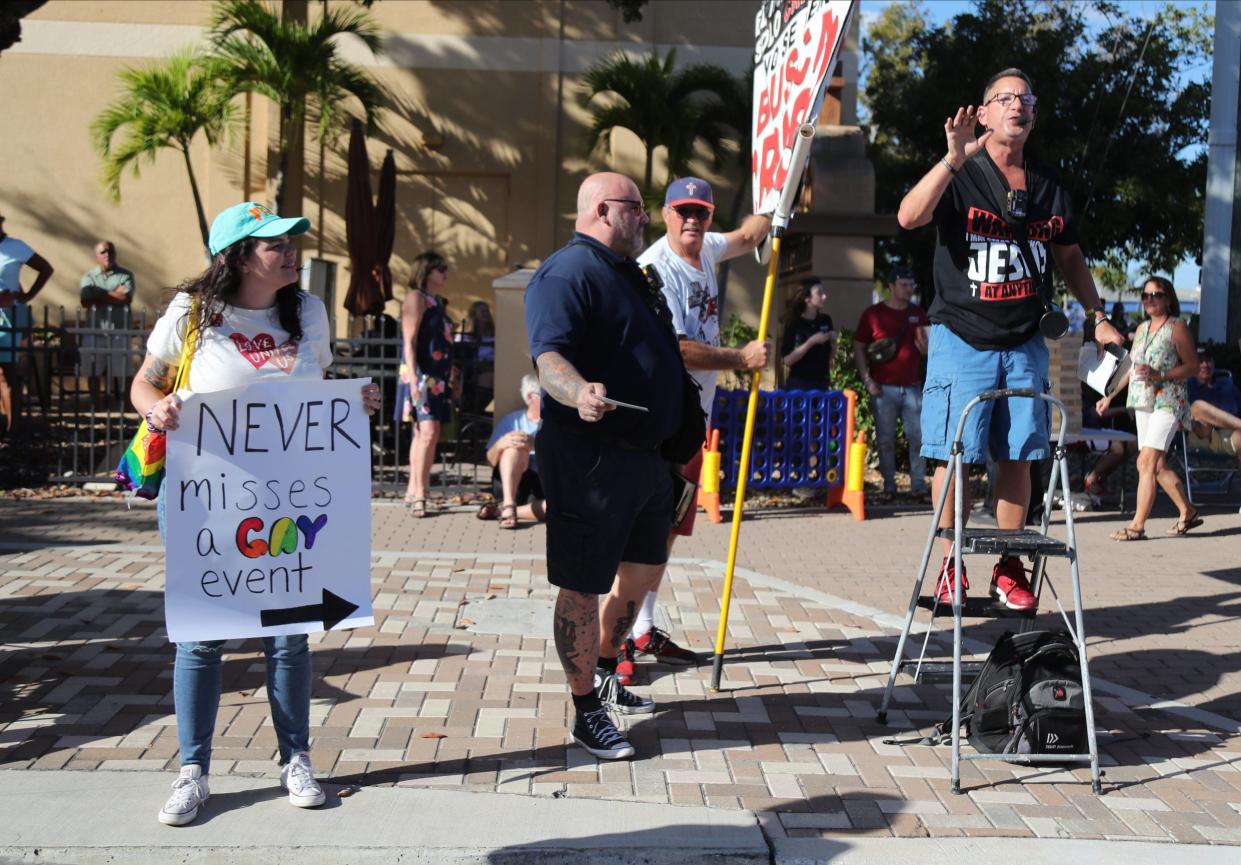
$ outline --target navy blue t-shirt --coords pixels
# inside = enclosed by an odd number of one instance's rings
[[[1196,377],[1188,380],[1188,398],[1191,403],[1198,400],[1203,400],[1226,412],[1241,417],[1241,393],[1232,381],[1222,377],[1215,380],[1208,386],[1201,385]]]
[[[652,294],[634,259],[619,256],[594,239],[578,233],[569,244],[552,254],[534,274],[525,292],[525,314],[531,357],[535,359],[547,351],[562,354],[587,381],[604,383],[610,398],[647,407],[648,413],[620,407],[606,413],[598,423],[583,422],[574,407],[565,406],[544,393],[542,412],[544,420],[570,432],[601,437],[642,449],[655,449],[679,428],[682,399],[682,362],[674,334],[657,316],[647,297]]]

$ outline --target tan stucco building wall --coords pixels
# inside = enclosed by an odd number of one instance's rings
[[[453,262],[447,294],[458,317],[475,298],[493,302],[492,281],[516,265],[541,260],[570,236],[576,186],[589,171],[607,166],[600,153],[587,159],[583,138],[589,115],[581,105],[580,72],[620,47],[640,53],[677,46],[679,63],[710,60],[740,75],[750,64],[755,3],[750,0],[685,0],[648,3],[641,23],[629,24],[600,0],[382,0],[371,12],[389,37],[387,54],[377,60],[358,42],[344,46],[349,59],[367,66],[390,89],[397,106],[369,142],[375,179],[386,148],[394,148],[398,170],[398,224],[393,269],[398,301],[413,256],[434,247]],[[100,182],[100,163],[88,137],[91,120],[120,93],[116,73],[201,42],[213,5],[205,1],[125,2],[54,0],[23,20],[23,41],[0,56],[0,116],[7,118],[0,145],[5,181],[0,194],[10,234],[27,240],[57,271],[36,304],[74,306],[81,274],[94,265],[90,246],[101,237],[116,241],[120,262],[136,273],[139,306],[161,306],[166,290],[203,267],[203,256],[184,163],[171,149],[122,183],[122,201],[112,204]],[[201,136],[191,154],[209,216],[245,197],[266,200],[276,117],[267,100],[254,96],[246,113],[248,124],[230,145],[210,150]],[[316,224],[302,251],[339,262],[336,302],[342,301],[349,279],[344,224],[346,133],[323,149],[313,137],[306,142],[304,212]],[[762,272],[750,259],[734,266],[728,290],[739,311],[756,305],[745,298],[761,290]],[[641,150],[632,134],[614,135],[612,165],[636,177],[641,174]],[[705,164],[700,171],[718,185],[722,202],[736,194],[737,178],[713,176]],[[322,8],[315,1],[306,6],[312,21]]]

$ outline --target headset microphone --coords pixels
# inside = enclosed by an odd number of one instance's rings
[[[1023,115],[1016,118],[1014,122],[1019,126],[1024,128],[1030,124],[1030,118],[1024,115]]]

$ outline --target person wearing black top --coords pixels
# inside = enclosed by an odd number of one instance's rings
[[[648,283],[633,257],[641,250],[649,218],[637,186],[623,174],[603,173],[589,176],[579,189],[576,232],[569,244],[551,255],[533,275],[524,299],[530,350],[543,389],[542,424],[536,438],[540,477],[546,498],[548,580],[559,588],[554,615],[554,640],[575,703],[572,737],[593,755],[607,760],[633,756],[634,749],[609,718],[609,708],[628,715],[653,713],[654,701],[633,694],[616,680],[618,648],[632,627],[638,607],[664,570],[673,512],[673,489],[669,463],[662,457],[659,446],[680,428],[686,375],[669,313],[660,293]]]
[[[787,390],[828,390],[831,386],[830,377],[837,346],[837,334],[830,316],[822,312],[828,300],[821,281],[816,278],[805,278],[799,285],[791,300],[782,346],[783,359],[789,370],[785,385]]]
[[[1026,159],[1025,146],[1035,123],[1038,99],[1028,76],[1019,69],[1006,69],[986,81],[980,106],[961,107],[944,122],[947,152],[905,196],[898,210],[898,223],[908,230],[934,222],[938,233],[934,262],[935,298],[928,313],[932,323],[921,421],[924,457],[939,461],[932,484],[937,498],[945,482],[951,435],[966,404],[983,391],[1004,387],[1030,387],[1044,392],[1048,385],[1048,352],[1038,325],[1045,308],[1043,289],[1052,257],[1067,285],[1096,323],[1096,341],[1119,344],[1124,340],[1107,319],[1078,241],[1076,222],[1067,190],[1053,170]],[[983,404],[968,424],[963,459],[968,463],[981,463],[989,451],[997,463],[995,518],[1000,529],[1020,529],[1024,523],[1030,496],[1029,462],[1049,456],[1049,412],[1044,401],[1019,398]],[[1010,609],[1031,610],[1037,605],[1021,562],[1003,557],[993,570],[991,594]],[[946,554],[937,588],[942,603],[952,603],[955,575]],[[1015,237],[1009,220],[1025,226],[1027,243]],[[940,526],[952,526],[952,513],[946,508]],[[997,201],[993,188],[1003,188],[1005,200]],[[969,514],[969,495],[966,489],[964,515]]]

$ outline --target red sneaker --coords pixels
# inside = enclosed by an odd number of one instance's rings
[[[623,686],[630,686],[634,684],[635,670],[635,649],[633,640],[627,638],[623,643],[618,653],[617,660],[616,675],[618,683]]]
[[[1030,584],[1027,578],[1025,568],[1017,558],[1003,556],[994,568],[990,591],[991,596],[1008,609],[1025,612],[1034,610],[1037,606],[1037,600],[1030,590]]]
[[[653,629],[640,637],[635,638],[632,642],[638,653],[654,656],[660,662],[677,666],[692,666],[700,664],[700,659],[697,654],[675,644],[667,633],[657,628]]]
[[[954,599],[954,579],[955,573],[954,558],[945,556],[936,589],[939,599],[939,603],[951,607]],[[961,578],[963,601],[965,592],[969,589],[967,570],[963,563]]]

